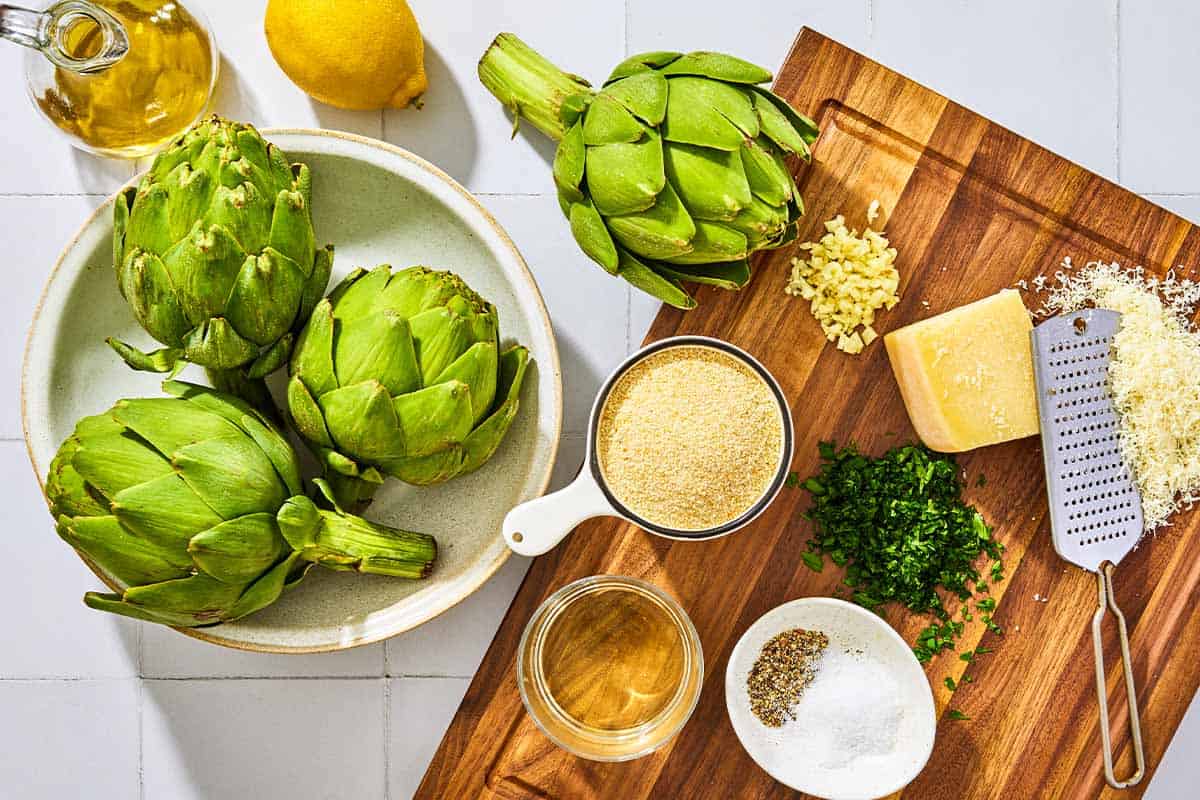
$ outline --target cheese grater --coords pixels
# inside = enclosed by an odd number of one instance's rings
[[[1098,606],[1092,621],[1097,689],[1105,775],[1109,786],[1119,789],[1138,784],[1144,773],[1144,758],[1126,623],[1113,595],[1113,568],[1137,543],[1144,527],[1140,495],[1121,454],[1118,437],[1119,419],[1109,393],[1107,376],[1113,339],[1120,325],[1120,313],[1102,309],[1086,309],[1048,319],[1031,331],[1033,360],[1053,544],[1061,558],[1098,575]],[[1114,775],[1101,630],[1106,611],[1111,611],[1117,619],[1136,770],[1128,779],[1118,781]]]

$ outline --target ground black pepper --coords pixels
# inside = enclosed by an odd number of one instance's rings
[[[752,712],[768,727],[781,727],[786,721],[795,719],[795,707],[805,689],[815,677],[818,661],[830,641],[824,632],[795,628],[783,632],[770,639],[763,647],[750,672],[747,683]]]

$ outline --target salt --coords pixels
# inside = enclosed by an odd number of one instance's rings
[[[890,671],[882,664],[859,653],[831,644],[825,652],[817,668],[817,675],[801,697],[795,708],[796,719],[783,725],[779,737],[805,743],[806,748],[810,748],[815,762],[825,769],[841,769],[851,767],[859,758],[886,755],[895,750],[899,731],[904,720],[904,707],[899,703],[900,689]]]

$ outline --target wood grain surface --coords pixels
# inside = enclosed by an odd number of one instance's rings
[[[419,798],[769,798],[798,796],[760,770],[738,744],[727,718],[723,686],[727,656],[741,633],[759,616],[787,599],[833,594],[842,573],[831,565],[814,574],[798,558],[811,534],[805,491],[792,488],[750,527],[723,539],[700,543],[667,541],[612,518],[585,522],[559,548],[534,561],[418,791]],[[883,225],[898,251],[902,301],[877,321],[882,333],[1058,269],[1061,261],[1115,260],[1157,271],[1200,263],[1200,231],[1186,221],[813,31],[803,30],[778,76],[775,90],[817,121],[822,131],[811,164],[797,166],[797,178],[807,206],[799,240],[818,238],[823,221],[840,212],[861,229],[869,202],[880,200]],[[994,651],[969,665],[947,652],[926,667],[940,716],[934,755],[920,776],[899,797],[915,799],[1139,797],[1200,683],[1200,562],[1195,541],[1200,515],[1186,513],[1127,557],[1116,571],[1117,599],[1128,619],[1148,765],[1148,776],[1135,790],[1112,792],[1103,781],[1089,625],[1096,597],[1094,576],[1060,561],[1052,548],[1038,439],[1032,438],[961,455],[968,493],[1006,546],[1006,580],[992,586],[1005,636],[988,633],[976,613],[959,649],[985,645]],[[623,764],[598,764],[572,757],[552,745],[525,714],[516,685],[515,656],[523,626],[542,599],[567,582],[593,573],[635,574],[677,596],[692,617],[703,642],[707,672],[703,695],[692,720],[671,744],[649,757]],[[880,342],[853,358],[826,344],[804,302],[783,294],[792,250],[760,255],[752,284],[740,293],[700,289],[700,308],[686,313],[663,307],[646,340],[684,333],[718,336],[750,350],[777,376],[792,404],[797,436],[794,468],[803,476],[816,470],[819,440],[853,441],[873,453],[915,438]],[[1131,762],[1116,637],[1109,629],[1106,653],[1119,774],[1129,774]],[[910,641],[930,620],[892,607],[886,618]],[[942,681],[969,671],[975,680],[951,694]],[[947,707],[964,711],[969,722],[945,717]]]

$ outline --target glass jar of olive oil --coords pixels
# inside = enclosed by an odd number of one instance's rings
[[[30,48],[26,60],[26,79],[30,96],[42,114],[80,148],[114,157],[137,158],[154,152],[186,130],[203,114],[211,97],[220,61],[212,32],[199,14],[172,0],[61,0],[42,12],[0,4],[0,36]]]
[[[519,645],[518,680],[523,702],[537,725],[557,745],[580,757],[601,761],[623,761],[646,755],[667,743],[687,722],[699,698],[703,680],[703,658],[699,638],[688,616],[673,598],[647,582],[633,578],[601,575],[577,580],[554,593],[534,613]]]

